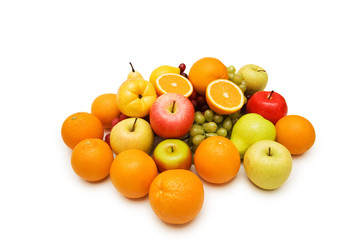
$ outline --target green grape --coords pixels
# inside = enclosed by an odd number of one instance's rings
[[[201,124],[203,124],[205,121],[206,120],[204,115],[199,111],[198,110],[195,114],[195,117],[194,118],[196,123]]]
[[[228,73],[228,80],[234,81],[233,80],[235,74],[233,73]]]
[[[236,74],[235,73],[232,81],[237,85],[240,85],[242,83],[243,79],[243,77],[241,73],[237,74],[239,73]]]
[[[206,138],[216,136],[218,136],[218,134],[216,133],[206,133],[205,136]]]
[[[223,116],[219,114],[215,114],[213,118],[213,121],[217,123],[221,123],[223,120]]]
[[[227,117],[223,122],[222,126],[225,130],[229,131],[231,130],[233,126],[232,121],[230,117]]]
[[[238,111],[229,115],[231,119],[235,119],[238,120],[241,116],[242,115],[241,112],[242,111]]]
[[[191,127],[190,131],[190,135],[193,137],[197,135],[205,134],[204,133],[204,131],[201,125],[195,124]]]
[[[217,124],[214,122],[209,122],[205,124],[203,128],[205,132],[210,133],[215,133],[217,129]]]
[[[212,110],[209,109],[204,112],[205,120],[209,122],[213,121],[213,118],[214,114]]]
[[[246,88],[246,83],[247,82],[243,81],[239,84],[238,85],[240,89],[241,89],[243,93],[245,92],[247,87]]]
[[[193,137],[192,140],[193,144],[198,146],[205,138],[205,135],[197,135]]]
[[[220,128],[215,132],[220,136],[226,137],[227,135],[227,130],[224,128]]]
[[[236,68],[232,65],[228,67],[227,68],[228,73],[233,73],[233,75],[236,71]]]
[[[244,97],[244,105],[242,106],[245,106],[247,102],[248,101],[246,97]]]

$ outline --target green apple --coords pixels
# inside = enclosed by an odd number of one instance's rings
[[[245,153],[249,146],[258,141],[263,140],[275,140],[276,136],[276,130],[274,125],[268,120],[264,118],[260,115],[255,113],[250,113],[244,115],[237,121],[233,127],[231,136],[230,140],[235,144],[240,154],[241,158],[243,157]]]
[[[152,129],[149,123],[145,120],[141,118],[128,118],[121,121],[115,125],[112,129],[110,133],[110,143],[111,147],[115,154],[118,154],[125,150],[130,149],[138,149],[143,151],[149,154],[152,149],[153,142],[154,136]]]
[[[268,75],[266,71],[263,68],[253,64],[248,64],[239,69],[238,74],[241,73],[246,84],[246,87],[245,96],[252,95],[256,92],[264,90],[267,84],[268,80]]]
[[[261,140],[250,146],[246,152],[244,158],[244,165],[245,171],[249,179],[257,186],[263,189],[270,190],[276,189],[283,185],[290,175],[292,168],[292,158],[290,153],[286,147],[279,143],[271,140]]]
[[[184,142],[178,139],[166,139],[159,143],[155,148],[153,154],[153,158],[158,168],[158,171],[161,172],[172,169],[186,169],[186,170],[190,169],[192,161],[192,153],[188,145]]]

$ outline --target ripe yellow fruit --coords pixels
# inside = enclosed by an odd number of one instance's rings
[[[133,80],[127,80],[119,87],[117,95],[117,102],[119,110],[124,114],[129,117],[144,117],[148,115],[152,104],[156,100],[157,96],[154,86],[148,81],[139,79]]]
[[[176,67],[174,67],[166,65],[161,65],[163,66],[158,67],[155,69],[153,71],[150,76],[149,81],[151,83],[152,83],[154,87],[156,85],[156,81],[158,78],[160,76],[164,74],[169,73],[180,74],[180,68]]]

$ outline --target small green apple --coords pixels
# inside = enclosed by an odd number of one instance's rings
[[[241,73],[246,84],[246,87],[245,96],[252,95],[256,92],[264,90],[267,84],[268,80],[268,75],[266,71],[263,68],[253,64],[248,64],[239,69],[238,74]]]
[[[283,185],[290,175],[292,168],[292,158],[290,153],[286,147],[279,143],[271,140],[262,140],[255,143],[249,147],[244,156],[244,165],[245,171],[249,179],[257,186],[263,189],[270,190],[276,189]]]
[[[128,118],[121,121],[115,125],[112,129],[110,133],[110,143],[111,147],[115,154],[118,154],[125,150],[135,148],[143,151],[149,154],[152,149],[154,137],[153,130],[148,122],[141,118]]]
[[[184,142],[178,139],[166,139],[159,143],[155,148],[153,154],[153,158],[158,168],[159,172],[162,172],[166,170],[175,169],[186,169],[186,170],[190,169],[192,161],[192,153],[188,145]]]
[[[245,153],[249,146],[258,141],[263,140],[275,140],[276,136],[276,131],[275,127],[271,122],[264,118],[260,115],[255,113],[250,113],[244,115],[237,121],[233,127],[231,136],[230,140],[235,144],[240,154],[241,158],[243,157]]]

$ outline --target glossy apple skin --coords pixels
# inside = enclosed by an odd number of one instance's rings
[[[260,115],[274,124],[276,124],[278,120],[287,115],[288,109],[287,104],[283,96],[276,92],[273,92],[270,98],[271,91],[262,91],[254,93],[248,101],[246,107],[246,113],[256,113]]]
[[[186,135],[192,126],[194,120],[194,116],[195,112],[193,105],[189,99],[180,94],[174,93],[167,93],[158,97],[156,101],[152,105],[149,116],[151,126],[155,133],[159,136],[163,138],[180,138]],[[174,109],[173,106],[173,101],[174,103]]]
[[[243,163],[245,171],[249,179],[257,186],[263,189],[267,190],[271,190],[276,189],[282,186],[290,176],[292,168],[292,159],[291,154],[286,147],[279,143],[271,140],[262,140],[255,143],[249,147],[245,154]]]
[[[153,158],[158,168],[158,171],[161,172],[172,169],[183,169],[187,170],[190,169],[192,161],[192,153],[188,145],[184,142],[178,139],[166,139],[159,143],[154,150],[153,154]]]
[[[110,133],[110,144],[113,151],[116,155],[126,150],[131,149],[138,149],[143,151],[149,154],[152,149],[154,139],[154,135],[150,125],[148,122],[138,117],[136,124],[134,125],[136,118],[127,118],[120,122],[115,125],[112,129]],[[135,127],[133,131],[133,126]]]

